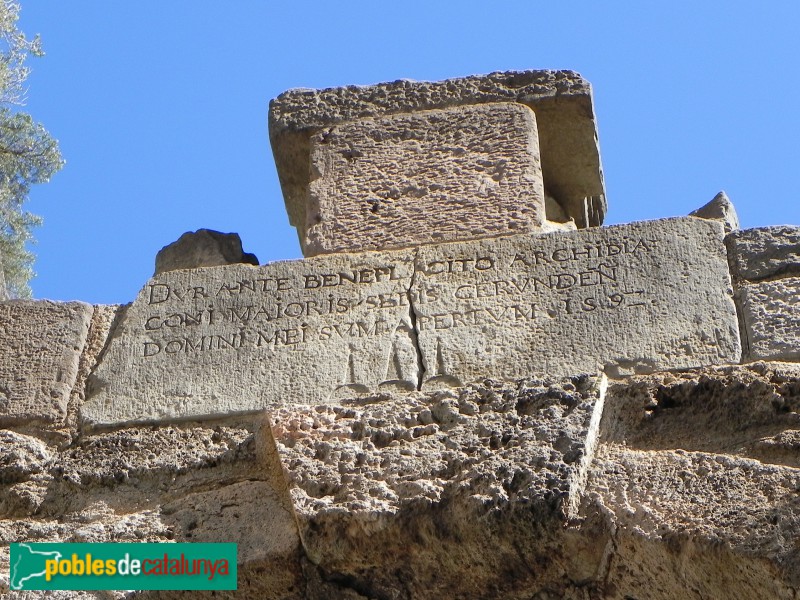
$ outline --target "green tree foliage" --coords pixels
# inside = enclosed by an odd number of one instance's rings
[[[27,198],[32,184],[45,182],[64,165],[56,142],[41,125],[33,121],[30,116],[15,109],[24,104],[26,91],[24,85],[30,70],[23,63],[29,55],[43,56],[39,37],[29,40],[17,28],[20,6],[15,0],[0,0],[0,255],[8,293],[13,297],[30,297],[29,281],[33,275],[32,266],[34,257],[26,248],[26,242],[31,241],[31,229],[41,223],[40,218],[24,210],[23,205]]]

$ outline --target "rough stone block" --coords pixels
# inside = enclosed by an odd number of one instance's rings
[[[800,363],[757,362],[745,365],[729,365],[677,372],[661,372],[635,377],[609,385],[602,425],[602,441],[622,445],[628,449],[646,451],[681,449],[718,455],[727,454],[795,468],[800,467],[800,455],[797,451],[800,432],[797,428],[797,418],[800,411]]]
[[[726,232],[734,231],[739,229],[739,220],[734,206],[724,191],[720,191],[712,200],[698,209],[689,214],[695,217],[722,221]]]
[[[305,256],[335,252],[399,248],[433,242],[464,240],[539,230],[546,214],[535,115],[528,107],[517,103],[496,103],[388,116],[335,125],[312,137],[310,199],[306,225],[299,231]]]
[[[52,458],[45,444],[35,438],[10,431],[0,431],[0,484],[15,483],[28,480],[32,476],[37,474],[44,470]]]
[[[238,233],[224,233],[207,229],[201,229],[194,232],[186,232],[176,241],[164,247],[158,252],[156,257],[155,274],[173,270],[195,268],[240,263],[258,265],[258,260],[254,254],[243,252],[242,243]]]
[[[729,235],[726,240],[729,250],[729,257],[734,275],[742,279],[753,281],[779,276],[800,275],[800,227],[784,225],[756,228],[737,231]]]
[[[536,114],[545,189],[581,227],[601,224],[606,211],[605,193],[590,84],[574,71],[542,71],[503,72],[432,82],[397,81],[362,87],[351,86],[319,90],[298,89],[285,92],[270,103],[270,138],[290,221],[300,231],[306,226],[311,149],[310,139],[319,132],[346,121],[449,107],[500,102],[518,102],[532,108]]]
[[[38,439],[13,432],[0,430],[0,519],[16,516],[28,516],[34,514],[41,504],[46,494],[48,479],[47,472],[54,458],[46,445]]]
[[[302,598],[299,534],[284,474],[266,418],[250,416],[207,425],[177,424],[160,427],[151,426],[90,433],[67,440],[54,435],[43,436],[43,440],[0,429],[0,574],[9,575],[8,544],[14,542],[229,542],[238,544],[238,591],[214,598]],[[137,598],[184,598],[198,594],[181,591],[137,594]],[[63,598],[86,597],[67,591]],[[0,578],[0,597],[4,598],[3,582]],[[104,597],[123,597],[122,592]],[[55,597],[47,591],[41,598]]]
[[[419,366],[409,300],[413,263],[411,251],[385,254],[338,255],[256,267],[237,265],[167,272],[152,278],[120,319],[104,356],[90,379],[86,403],[82,407],[81,416],[90,422],[109,423],[220,415],[256,410],[282,403],[322,403],[333,401],[338,394],[349,395],[381,389],[417,389]]]
[[[582,376],[562,379],[525,380],[511,384],[485,382],[457,390],[377,398],[357,406],[283,407],[270,415],[278,451],[287,474],[304,547],[311,561],[324,572],[345,574],[366,597],[384,598],[401,582],[409,597],[463,597],[455,591],[493,589],[492,597],[530,597],[509,592],[528,590],[550,569],[558,571],[574,557],[564,550],[564,524],[574,515],[581,498],[597,440],[605,383],[602,378]],[[516,576],[495,580],[496,572],[515,572],[528,562],[543,568],[522,568]],[[398,548],[404,548],[404,570],[396,569]],[[479,558],[480,568],[464,568]]]
[[[614,525],[612,558],[602,572],[603,581],[614,597],[669,599],[683,597],[702,598],[791,598],[800,580],[800,562],[795,541],[800,533],[798,486],[800,478],[798,415],[800,408],[800,364],[762,363],[731,365],[675,373],[661,372],[611,384],[607,391],[599,444],[590,472],[583,515],[606,514]]]
[[[518,378],[533,373],[563,374],[604,370],[611,376],[739,361],[741,349],[721,223],[688,217],[623,225],[606,228],[421,247],[416,257],[415,309],[417,334],[423,365],[423,388],[441,384],[458,385],[484,376]]]
[[[800,277],[789,277],[783,279],[744,285],[740,287],[742,315],[749,347],[749,359],[754,360],[764,359],[771,360],[800,360]]]
[[[93,311],[92,306],[81,302],[59,303],[47,301],[29,301],[16,300],[0,303],[0,423],[20,423],[27,422],[54,423],[63,421],[72,389],[76,382],[79,360],[86,340]]]
[[[800,532],[798,490],[800,480],[799,469],[762,464],[756,461],[731,455],[683,451],[639,451],[620,446],[601,445],[597,452],[587,493],[597,500],[591,511],[607,514],[614,523],[613,558],[603,572],[604,581],[613,592],[597,597],[638,598],[669,600],[676,598],[792,598],[800,582],[796,541]]]

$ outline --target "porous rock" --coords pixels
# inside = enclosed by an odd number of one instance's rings
[[[462,106],[346,122],[325,129],[311,138],[311,169],[314,174],[309,185],[309,202],[305,223],[298,225],[304,255],[361,250],[384,250],[434,242],[461,240],[538,230],[546,217],[535,113],[520,103],[495,103],[475,106]]]
[[[747,338],[750,360],[800,360],[800,277],[787,277],[781,279],[743,284],[738,291],[741,297],[741,314]]]
[[[12,517],[21,517],[33,515],[40,508],[47,490],[47,472],[53,457],[46,444],[36,438],[10,431],[0,430],[0,519]]]
[[[800,458],[790,440],[797,431],[800,408],[800,365],[791,363],[773,363],[757,362],[744,366],[728,366],[637,376],[625,382],[615,382],[609,385],[602,426],[603,442],[623,445],[633,450],[651,451],[680,449],[711,454],[732,454],[764,463],[800,467]]]
[[[164,247],[156,254],[155,275],[172,270],[185,269],[241,263],[258,265],[258,260],[254,254],[243,252],[241,239],[237,233],[224,233],[207,229],[201,229],[194,232],[186,232],[176,241]]]
[[[291,596],[290,592],[299,590],[299,573],[300,545],[297,525],[287,496],[275,490],[271,482],[257,481],[242,481],[222,488],[191,494],[162,507],[162,518],[166,524],[174,527],[177,540],[198,543],[237,542],[238,567],[242,572],[242,580],[257,575],[258,582],[256,586],[241,585],[239,589],[253,597],[277,598]]]
[[[233,420],[206,426],[188,424],[155,428],[134,428],[81,436],[68,446],[54,446],[16,434],[15,439],[27,449],[25,457],[14,459],[13,484],[5,488],[0,483],[0,509],[15,506],[15,511],[0,511],[0,572],[8,573],[8,543],[21,541],[104,542],[168,542],[221,541],[237,543],[239,552],[238,591],[214,597],[297,598],[301,597],[299,539],[285,482],[268,426],[261,418],[250,418],[243,422]],[[46,496],[33,511],[24,511],[24,485],[37,480]],[[124,598],[186,598],[186,592],[125,593]],[[76,592],[65,592],[64,598],[79,598]],[[31,592],[28,597],[41,597]]]
[[[307,222],[306,209],[310,168],[310,138],[321,130],[346,121],[449,107],[500,102],[519,102],[532,108],[536,114],[540,144],[544,186],[548,194],[556,198],[579,227],[602,224],[606,210],[605,193],[590,84],[576,72],[539,70],[502,72],[435,82],[398,81],[368,86],[350,86],[319,90],[299,89],[286,91],[270,102],[270,139],[290,220],[299,230]]]
[[[53,424],[64,421],[71,392],[76,382],[79,361],[86,339],[93,312],[92,306],[81,302],[60,303],[48,301],[14,300],[0,303],[0,424],[21,423]]]
[[[396,597],[397,590],[404,590],[400,597],[530,597],[530,590],[565,567],[595,554],[592,544],[580,544],[564,531],[563,526],[578,507],[596,442],[603,401],[603,385],[599,378],[581,376],[559,380],[524,380],[511,385],[488,381],[453,392],[418,393],[337,406],[281,408],[270,413],[277,449],[288,478],[305,551],[323,581],[349,581],[349,587],[367,597]],[[541,569],[529,570],[530,564],[541,564]]]
[[[800,276],[800,227],[784,225],[747,229],[734,232],[726,238],[732,271],[738,278],[753,281],[782,276]]]
[[[796,491],[800,481],[796,443],[800,410],[800,365],[761,362],[746,366],[729,366],[634,377],[628,382],[609,385],[601,428],[601,441],[591,469],[582,514],[603,514],[609,520],[611,533],[604,563],[597,574],[612,597],[680,598],[793,598],[800,581],[800,563],[794,541],[800,528],[800,504]]]
[[[789,599],[794,597],[800,571],[793,541],[800,533],[800,505],[796,492],[800,479],[796,469],[761,464],[755,461],[728,456],[676,450],[658,452],[629,450],[622,447],[604,447],[599,453],[593,472],[597,502],[595,509],[608,511],[616,526],[613,542],[613,558],[607,562],[606,587],[624,592],[617,597],[644,597],[656,600],[670,600],[674,598],[764,598]]]
[[[342,398],[325,406],[286,405],[269,412],[266,424],[251,416],[224,422],[131,428],[80,436],[66,448],[16,433],[3,439],[23,448],[5,503],[17,512],[0,516],[0,541],[40,541],[234,541],[245,551],[240,567],[239,590],[221,597],[344,599],[367,598],[566,598],[576,600],[611,598],[793,598],[800,587],[798,477],[800,437],[800,364],[757,362],[742,366],[724,366],[642,375],[610,383],[603,402],[596,378],[528,379],[512,384],[488,380],[455,390]],[[44,474],[45,495],[42,503],[24,487]],[[137,592],[131,598],[184,598],[184,592]],[[0,573],[8,573],[8,548],[0,543]],[[293,537],[289,516],[294,510],[299,526]],[[74,600],[81,592],[65,592],[62,598]]]

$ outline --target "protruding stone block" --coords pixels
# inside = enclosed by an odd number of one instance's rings
[[[288,477],[305,553],[322,571],[340,573],[371,597],[391,597],[401,580],[412,597],[448,598],[474,596],[474,590],[492,589],[491,597],[522,598],[549,569],[561,573],[575,556],[564,548],[565,522],[576,515],[597,441],[605,387],[602,377],[575,376],[564,379],[529,379],[511,384],[486,382],[458,390],[378,398],[356,406],[284,407],[271,414],[277,448]],[[411,548],[402,572],[397,570],[397,548]],[[472,580],[465,586],[464,566],[478,560],[481,568],[467,569]],[[520,573],[495,584],[497,571]],[[529,564],[543,565],[531,570]]]
[[[32,301],[15,300],[0,303],[0,423],[20,423],[25,422],[54,423],[64,420],[71,391],[76,381],[80,356],[85,343],[93,311],[92,306],[81,302],[59,303],[47,301]]]
[[[243,252],[242,243],[238,233],[224,233],[207,229],[201,229],[195,232],[186,232],[176,241],[162,248],[156,256],[155,275],[166,271],[241,263],[258,265],[258,260],[254,254]]]
[[[721,223],[688,217],[570,232],[523,236],[421,247],[418,251],[415,282],[417,335],[423,362],[423,386],[458,385],[483,377],[520,378],[535,372],[556,375],[603,370],[611,376],[740,361],[741,347]]]
[[[741,230],[733,233],[726,239],[729,249],[730,260],[734,275],[742,279],[753,281],[779,276],[800,275],[800,227],[784,225]]]
[[[362,87],[352,86],[319,90],[296,89],[285,92],[270,103],[270,138],[290,221],[301,232],[308,221],[309,179],[311,171],[311,138],[326,129],[347,121],[450,107],[501,102],[517,102],[531,107],[536,115],[545,189],[580,227],[601,225],[607,208],[590,83],[572,71],[545,71],[500,72],[435,82],[417,82],[404,80]]]
[[[776,280],[742,285],[740,289],[743,318],[749,347],[749,359],[754,360],[800,360],[800,277],[789,277]]]
[[[349,122],[327,128],[311,138],[311,159],[312,177],[306,223],[298,227],[305,256],[335,252],[400,248],[432,242],[452,241],[519,233],[540,229],[545,218],[545,202],[535,115],[527,106],[517,103],[496,103],[417,112]]]

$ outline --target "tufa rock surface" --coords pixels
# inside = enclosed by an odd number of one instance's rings
[[[581,376],[559,380],[525,380],[509,385],[488,381],[451,392],[418,393],[355,405],[281,408],[271,414],[276,445],[287,474],[305,552],[321,579],[310,584],[310,597],[344,597],[334,591],[338,580],[368,598],[530,597],[530,590],[585,556],[570,556],[571,536],[564,528],[570,516],[576,517],[599,432],[604,384],[599,378]],[[532,572],[531,564],[542,565]]]
[[[800,227],[790,226],[771,226],[737,231],[727,237],[732,273],[739,278],[754,281],[781,276],[800,275]]]
[[[239,591],[220,596],[232,598],[301,598],[303,590],[300,540],[287,487],[267,422],[257,417],[244,422],[231,421],[208,424],[187,423],[180,426],[141,429],[135,428],[78,437],[66,446],[45,435],[41,439],[0,431],[0,572],[5,577],[9,572],[8,543],[24,541],[101,542],[203,542],[232,541],[238,544]],[[102,592],[101,598],[184,598],[197,592],[117,592]],[[50,598],[53,592],[17,592],[11,597]],[[84,598],[84,592],[61,592],[61,598]],[[0,579],[0,597],[5,598],[4,590]]]
[[[600,513],[612,524],[606,556],[597,575],[603,582],[602,592],[593,597],[666,599],[679,598],[793,598],[800,587],[800,559],[795,541],[800,533],[800,517],[798,444],[800,404],[800,365],[762,362],[746,367],[727,367],[635,377],[628,382],[609,386],[601,429],[601,441],[589,478],[583,514]]]
[[[742,312],[751,360],[800,360],[800,277],[788,277],[776,280],[742,285],[740,289]]]
[[[523,104],[497,103],[417,112],[348,122],[328,127],[311,137],[311,177],[305,225],[298,225],[304,256],[335,252],[401,248],[425,243],[460,240],[539,230],[545,218],[545,202],[535,114]]]
[[[734,232],[726,238],[730,268],[736,284],[736,297],[743,343],[745,360],[798,360],[800,356],[800,298],[798,294],[800,282],[800,228],[788,226],[775,226],[751,229]]]
[[[243,252],[241,239],[237,233],[224,233],[207,229],[201,229],[194,232],[185,232],[177,241],[162,248],[157,254],[156,258],[155,275],[165,272],[175,270],[243,263],[254,265],[258,265],[258,260],[254,254]]]

